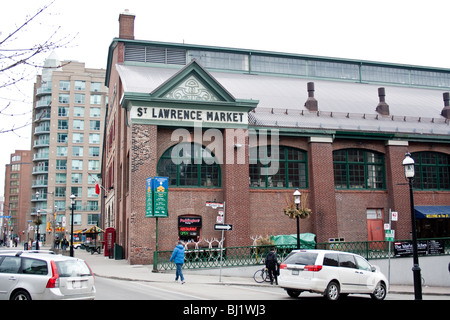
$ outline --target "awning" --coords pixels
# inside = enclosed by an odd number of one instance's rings
[[[415,206],[415,215],[417,219],[436,218],[450,218],[450,206]]]
[[[105,231],[100,228],[96,226],[94,226],[89,229],[83,231],[83,233],[101,233]]]

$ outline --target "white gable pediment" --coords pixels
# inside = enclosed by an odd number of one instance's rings
[[[218,97],[204,86],[194,75],[191,75],[185,79],[185,80],[165,94],[163,98],[170,99],[178,100],[199,101],[221,101]]]

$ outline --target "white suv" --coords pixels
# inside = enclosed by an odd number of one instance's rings
[[[32,300],[36,299],[40,300],[61,299],[94,299],[96,291],[94,284],[94,277],[91,270],[84,260],[60,255],[51,254],[47,252],[31,251],[32,252],[22,251],[0,251],[0,300]]]
[[[379,300],[383,300],[386,296],[388,289],[388,282],[385,276],[361,256],[351,253],[326,250],[293,250],[280,265],[280,274],[278,278],[279,285],[286,290],[289,296],[294,297],[298,297],[302,291],[314,292],[322,294],[329,300],[337,300],[340,295],[346,295],[352,293],[359,293],[370,294],[373,299]]]

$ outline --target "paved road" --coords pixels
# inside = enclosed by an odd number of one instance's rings
[[[268,287],[237,285],[209,284],[199,283],[191,283],[187,282],[182,285],[179,283],[163,281],[159,282],[133,281],[128,281],[112,279],[100,277],[95,277],[97,291],[96,300],[195,300],[199,301],[204,300],[226,300],[230,301],[243,300],[266,301],[279,300],[290,301],[295,300],[288,297],[284,290],[276,286]],[[385,300],[413,300],[414,296],[410,294],[398,294],[390,293]],[[323,299],[320,295],[305,292],[300,295],[300,300],[307,300],[314,301]],[[347,301],[370,301],[369,295],[350,295]],[[450,300],[450,296],[428,295],[424,295],[423,300]]]

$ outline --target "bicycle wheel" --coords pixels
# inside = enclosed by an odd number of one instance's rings
[[[261,283],[265,281],[266,281],[267,275],[267,273],[265,269],[261,269],[256,271],[253,277],[256,283]]]

